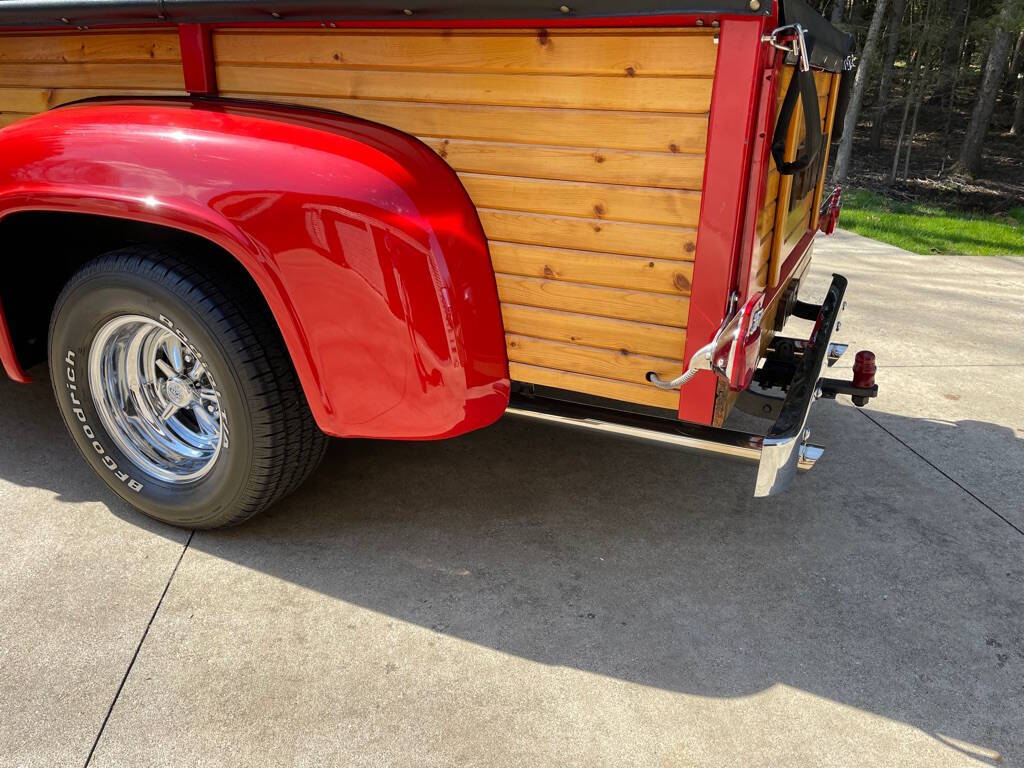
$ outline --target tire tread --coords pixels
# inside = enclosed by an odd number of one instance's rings
[[[133,245],[102,255],[82,267],[69,281],[56,304],[54,321],[69,293],[85,281],[113,273],[129,274],[158,284],[193,308],[225,348],[247,400],[252,427],[251,439],[253,450],[248,478],[233,503],[216,518],[188,524],[196,529],[235,525],[250,518],[289,495],[317,468],[326,451],[328,439],[316,424],[280,332],[257,288],[216,263],[201,267],[168,248],[152,245]]]

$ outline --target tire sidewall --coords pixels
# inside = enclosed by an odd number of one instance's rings
[[[134,274],[104,272],[73,283],[58,302],[51,327],[49,348],[51,377],[59,409],[78,448],[102,479],[121,497],[150,516],[177,525],[208,527],[232,521],[251,469],[251,415],[246,407],[246,398],[227,351],[210,327],[209,320],[183,297],[159,283]],[[93,400],[89,370],[89,354],[96,335],[107,322],[122,315],[139,315],[152,319],[176,334],[188,353],[204,361],[220,395],[221,419],[225,429],[221,450],[211,471],[194,482],[178,484],[159,480],[136,465],[119,447],[108,431]]]

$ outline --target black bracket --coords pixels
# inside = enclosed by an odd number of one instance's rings
[[[841,394],[850,396],[856,406],[861,407],[867,404],[868,400],[878,395],[878,384],[867,387],[856,387],[852,382],[828,378],[824,378],[819,381],[822,397],[832,399]]]

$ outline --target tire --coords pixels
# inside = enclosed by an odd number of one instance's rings
[[[70,279],[56,302],[49,330],[49,361],[54,392],[65,423],[87,462],[118,495],[147,515],[167,523],[188,528],[212,528],[240,523],[265,509],[298,487],[321,462],[328,440],[315,423],[278,329],[256,287],[233,273],[204,266],[202,272],[172,251],[161,247],[135,246],[108,253],[86,264]]]

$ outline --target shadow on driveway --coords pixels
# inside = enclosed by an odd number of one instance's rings
[[[437,443],[334,441],[322,468],[300,491],[261,517],[233,530],[197,533],[191,547],[341,600],[508,654],[668,690],[713,697],[742,697],[782,684],[915,726],[943,741],[947,736],[1020,757],[1024,716],[1024,538],[851,407],[821,405],[811,419],[816,441],[829,447],[824,459],[787,494],[767,501],[750,499],[755,471],[747,466],[511,420],[465,437]],[[65,502],[104,500],[119,517],[164,535],[168,532],[114,498],[78,457],[61,424],[45,383],[25,388],[3,382],[0,415],[0,478],[20,485],[51,489]],[[949,425],[951,430],[1004,437],[1002,425],[968,421]]]

